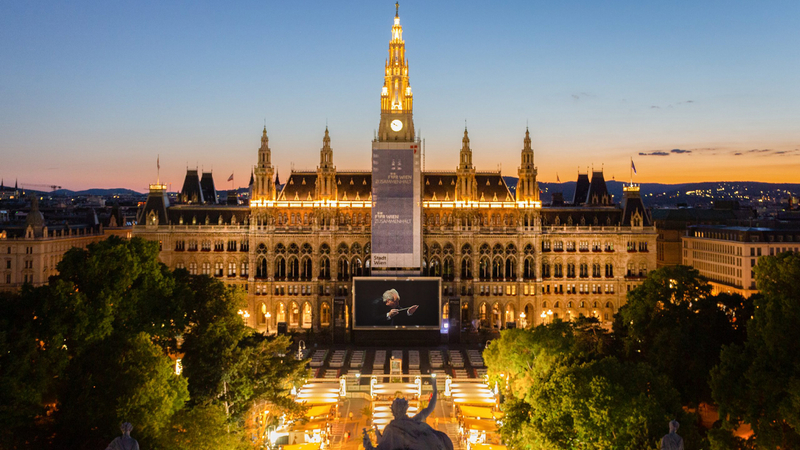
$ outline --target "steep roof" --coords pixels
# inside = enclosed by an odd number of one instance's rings
[[[200,179],[198,175],[198,171],[195,169],[187,169],[187,170],[184,182],[180,195],[180,200],[185,203],[204,203],[203,192],[200,183]]]
[[[579,172],[574,195],[572,203],[575,205],[581,205],[587,202],[587,197],[590,187],[590,181],[587,174],[580,174]]]
[[[602,171],[593,171],[589,189],[586,199],[586,204],[593,205],[608,205],[612,204],[612,200],[607,188]]]
[[[210,204],[217,204],[218,200],[212,173],[210,172],[204,172],[200,181],[200,187],[202,191],[203,195],[203,199],[205,203]]]

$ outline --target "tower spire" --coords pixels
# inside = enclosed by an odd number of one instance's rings
[[[323,141],[323,146],[320,151],[320,163],[317,169],[316,194],[316,199],[324,201],[334,200],[337,198],[336,171],[333,161],[333,151],[330,145],[331,139],[326,125]]]
[[[378,131],[378,141],[414,142],[415,138],[415,130],[413,122],[413,96],[409,82],[408,69],[408,62],[405,56],[405,45],[402,35],[402,27],[400,23],[398,2],[396,8],[389,49],[389,56],[385,64],[385,79],[381,94],[381,119]]]
[[[253,170],[254,178],[254,184],[252,188],[251,199],[258,201],[271,201],[275,200],[275,187],[272,181],[274,173],[274,169],[271,163],[271,150],[269,147],[269,139],[267,134],[266,125],[264,125],[261,138],[261,145],[258,151],[258,162]]]
[[[534,164],[534,152],[532,148],[530,134],[528,127],[526,125],[526,129],[523,148],[521,152],[521,164],[518,170],[519,179],[516,194],[518,201],[539,201],[539,192],[538,183],[536,179],[537,175],[537,170]]]

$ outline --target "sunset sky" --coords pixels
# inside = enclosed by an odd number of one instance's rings
[[[799,182],[800,162],[800,1],[561,1],[458,2],[400,1],[400,16],[406,44],[418,136],[426,139],[426,170],[455,170],[466,119],[477,168],[516,176],[526,124],[530,127],[540,181],[574,181],[578,170],[603,167],[607,179],[628,180],[631,157],[637,166],[636,182],[744,181]],[[371,141],[379,122],[380,98],[395,1],[379,0],[348,2],[268,1],[217,2],[188,1],[76,2],[0,1],[0,174],[6,185],[58,185],[74,190],[96,187],[124,187],[144,192],[156,178],[156,160],[160,154],[161,180],[179,190],[187,167],[213,170],[218,190],[231,187],[225,180],[234,172],[236,187],[247,185],[265,120],[276,167],[284,180],[291,169],[315,170],[327,122],[338,170],[368,170]]]

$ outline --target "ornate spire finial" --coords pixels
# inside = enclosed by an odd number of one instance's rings
[[[399,2],[396,2],[396,17],[399,17]]]

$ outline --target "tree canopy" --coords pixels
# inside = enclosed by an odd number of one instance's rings
[[[229,447],[244,441],[242,422],[245,412],[258,402],[268,401],[296,415],[302,411],[288,396],[292,385],[305,377],[304,362],[286,358],[290,340],[264,336],[245,326],[238,311],[243,305],[243,293],[207,276],[191,276],[184,270],[173,272],[158,261],[158,243],[135,238],[127,241],[113,236],[107,240],[67,251],[48,285],[37,288],[26,287],[18,294],[7,294],[0,299],[7,314],[0,315],[0,448],[82,449],[103,448],[117,435],[120,422],[131,421],[142,448],[184,448],[191,441],[194,448],[218,448],[219,442]],[[175,358],[182,353],[184,372],[176,375]],[[221,429],[200,431],[193,421]]]

